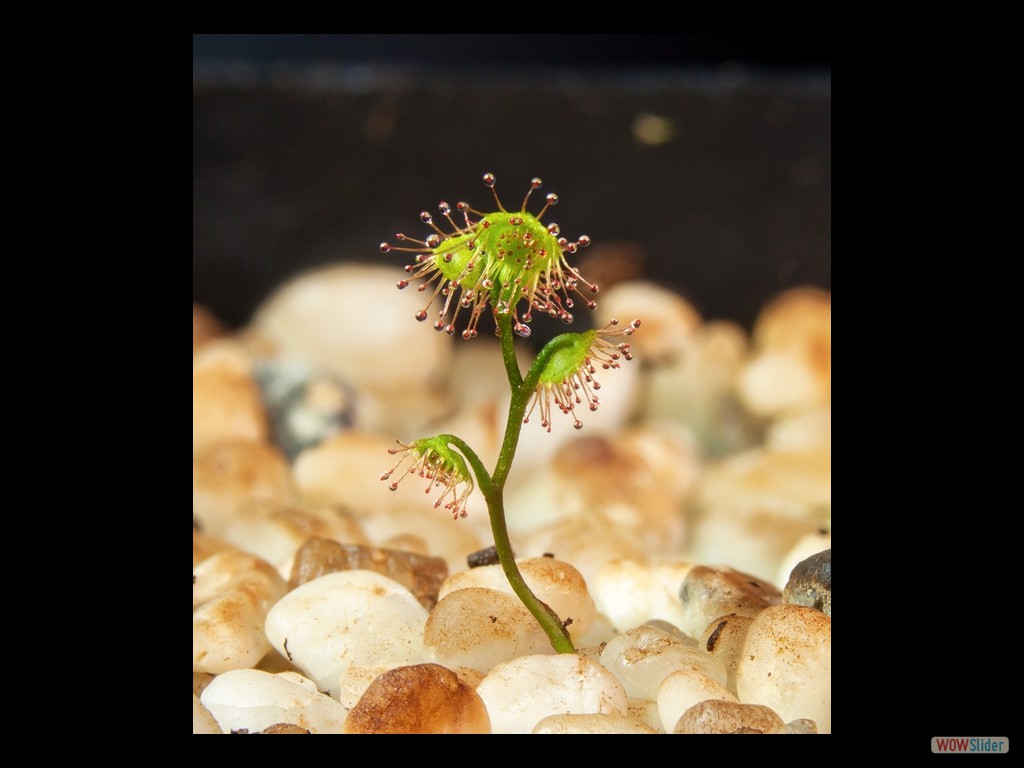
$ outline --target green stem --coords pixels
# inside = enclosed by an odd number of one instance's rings
[[[511,388],[511,402],[502,445],[493,475],[488,475],[480,459],[461,439],[450,435],[445,437],[462,452],[471,465],[487,504],[494,542],[499,561],[513,591],[536,619],[548,636],[555,651],[559,653],[575,653],[570,636],[557,614],[534,594],[525,581],[516,563],[508,532],[503,498],[504,488],[515,454],[521,430],[524,413],[543,366],[538,367],[536,360],[526,380],[521,377],[514,350],[511,313],[495,314],[498,327],[504,361]],[[551,352],[545,347],[538,359],[550,357]]]

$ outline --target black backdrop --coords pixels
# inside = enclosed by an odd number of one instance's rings
[[[820,37],[679,35],[554,35],[194,35],[193,40],[193,298],[236,328],[282,280],[311,267],[344,259],[389,264],[399,273],[402,257],[380,254],[376,246],[399,231],[420,235],[419,210],[435,211],[438,200],[464,200],[485,209],[491,202],[480,176],[493,171],[506,204],[518,206],[531,178],[539,175],[561,203],[544,221],[557,220],[569,238],[586,233],[596,243],[586,255],[616,253],[631,263],[633,273],[661,282],[689,298],[706,318],[731,318],[749,327],[764,303],[783,289],[801,284],[831,289],[831,66],[829,41]],[[537,340],[546,336],[539,320]]]

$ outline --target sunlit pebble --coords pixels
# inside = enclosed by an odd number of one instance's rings
[[[487,673],[498,664],[526,655],[552,653],[550,640],[536,620],[516,596],[499,590],[480,587],[467,587],[443,595],[428,617],[424,631],[424,643],[437,662],[451,668],[464,667]]]
[[[212,556],[194,568],[193,611],[193,671],[220,674],[230,670],[255,667],[271,648],[264,632],[264,621],[270,607],[285,594],[287,588],[283,579],[271,565],[261,558],[235,550],[228,550]]]
[[[756,320],[753,332],[755,353],[746,365],[738,380],[738,390],[745,405],[757,415],[772,417],[831,403],[831,294],[817,289],[796,288],[779,295],[764,308]]]
[[[705,468],[701,485],[695,502],[701,513],[693,517],[688,555],[697,561],[707,563],[731,562],[761,579],[775,579],[781,560],[801,538],[827,522],[831,507],[831,454],[823,451],[777,452],[755,449],[735,453]]]
[[[219,537],[241,506],[256,500],[272,500],[284,502],[291,500],[292,490],[288,463],[281,451],[266,443],[243,441],[216,444],[193,455],[193,515],[205,533]]]
[[[198,696],[193,694],[193,734],[222,734],[223,732],[213,715],[201,702]]]
[[[657,704],[662,726],[666,732],[670,732],[675,726],[682,714],[692,706],[709,699],[717,699],[725,701],[738,702],[736,696],[720,683],[694,667],[687,667],[672,672],[662,681],[657,693]]]
[[[559,714],[549,716],[539,721],[531,732],[535,734],[657,734],[657,730],[639,719],[630,715],[592,714]]]
[[[782,603],[782,592],[769,582],[726,566],[696,565],[688,572],[680,588],[679,596],[685,612],[686,620],[680,629],[697,638],[715,618],[731,614],[754,616],[768,607]]]
[[[453,346],[448,340],[422,334],[408,322],[426,303],[418,293],[396,290],[395,267],[348,262],[303,273],[277,289],[256,312],[250,327],[274,345],[279,355],[299,358],[349,384],[357,393],[354,417],[362,427],[391,431],[393,426],[408,429],[434,416],[424,401],[447,393],[447,378]],[[424,393],[423,381],[431,382],[430,393]],[[353,321],[358,323],[358,333],[353,333]]]
[[[249,354],[241,344],[233,340],[220,339],[207,342],[193,356],[193,452],[214,447],[221,443],[240,440],[258,442],[266,440],[269,431],[267,417]]]
[[[694,668],[724,688],[727,678],[724,667],[716,658],[701,649],[682,642],[666,632],[648,625],[643,625],[621,633],[608,642],[601,654],[601,664],[613,673],[622,684],[628,695],[657,701],[660,685],[673,672],[685,667]]]
[[[248,669],[228,672],[215,678],[202,694],[202,704],[213,714],[223,732],[246,730],[251,734],[280,723],[293,724],[314,733],[341,733],[349,712],[339,702],[321,693],[315,683],[294,672],[270,673],[261,670]]]
[[[437,734],[488,734],[492,731],[486,706],[473,687],[462,680],[454,671],[433,663],[397,667],[382,674],[373,681],[349,713],[344,728],[344,733]]]
[[[742,656],[746,636],[753,618],[731,614],[714,619],[705,629],[699,639],[700,646],[720,660],[727,672],[726,689],[735,695],[737,691],[736,678],[737,669]]]
[[[767,706],[751,703],[740,703],[715,699],[710,699],[696,704],[685,711],[673,727],[667,732],[681,734],[727,734],[739,732],[747,728],[748,732],[768,734],[781,732],[785,724],[779,714]]]
[[[765,609],[754,618],[747,633],[737,670],[737,694],[741,701],[762,704],[772,708],[787,722],[798,719],[809,719],[815,722],[820,733],[831,733],[831,619],[815,609],[798,605],[784,604]]]
[[[534,557],[518,560],[517,563],[524,580],[539,599],[548,605],[563,619],[572,618],[573,622],[568,628],[571,636],[575,639],[588,631],[595,620],[597,611],[583,576],[573,565],[551,557]],[[514,594],[501,566],[496,564],[478,567],[451,574],[443,583],[439,591],[439,598],[470,587],[491,589],[510,595]]]
[[[218,537],[214,537],[197,530],[193,529],[193,567],[195,568],[200,562],[213,555],[226,550],[232,549],[232,545]]]
[[[331,510],[308,509],[294,503],[271,500],[255,500],[239,507],[234,516],[224,525],[222,537],[235,546],[264,558],[276,567],[284,578],[290,575],[294,555],[308,541],[316,537],[348,542],[353,545],[369,543],[356,518],[349,514]]]
[[[547,716],[558,714],[602,714],[628,716],[627,696],[622,686],[604,666],[575,654],[523,656],[495,666],[475,689],[487,706],[493,733],[531,733],[536,725]]]
[[[338,696],[339,675],[343,666],[388,663],[420,663],[428,660],[422,638],[427,612],[411,592],[393,580],[371,571],[351,570],[327,574],[297,587],[282,598],[271,608],[266,617],[266,635],[273,647],[311,678],[321,690],[330,690],[333,696]]]

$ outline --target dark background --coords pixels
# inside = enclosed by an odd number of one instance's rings
[[[616,256],[619,269],[660,282],[686,296],[707,319],[728,318],[749,326],[764,303],[785,288],[806,284],[831,289],[831,45],[827,37],[731,35],[193,35],[193,297],[233,328],[242,325],[265,297],[287,277],[317,265],[346,259],[393,265],[399,278],[403,256],[378,252],[378,243],[401,231],[417,237],[427,233],[417,216],[443,199],[490,211],[493,202],[480,177],[491,170],[506,207],[518,207],[533,176],[545,179],[532,212],[547,192],[557,192],[561,202],[543,221],[557,221],[570,239],[586,233],[595,243],[580,259]],[[644,140],[643,125],[660,126],[667,135]]]

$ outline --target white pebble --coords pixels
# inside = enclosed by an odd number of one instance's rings
[[[441,598],[428,617],[424,632],[424,644],[432,651],[437,662],[448,668],[466,667],[486,673],[499,663],[524,655],[554,653],[550,640],[535,618],[516,596],[492,589],[469,587],[448,593]]]
[[[573,641],[584,636],[592,627],[597,615],[594,601],[582,576],[576,568],[555,558],[541,557],[517,560],[517,564],[524,580],[539,600],[550,606],[563,622],[572,619],[567,628]],[[439,592],[439,599],[455,591],[471,587],[480,587],[499,591],[510,595],[514,594],[500,563],[471,569],[451,574],[442,585]]]
[[[757,415],[770,417],[831,403],[831,296],[826,292],[810,289],[794,289],[778,296],[760,313],[754,328],[755,354],[747,363],[737,379],[737,389],[747,408]]]
[[[645,624],[622,633],[609,641],[601,655],[601,664],[616,676],[629,696],[656,701],[661,684],[671,673],[684,668],[695,668],[724,686],[727,678],[724,667],[716,658],[698,648],[684,643],[662,630]]]
[[[600,294],[596,314],[595,323],[599,328],[614,318],[625,324],[638,317],[643,322],[640,330],[629,340],[633,353],[648,364],[658,364],[677,355],[692,335],[701,326],[702,320],[697,310],[677,293],[652,281],[637,279],[619,283]]]
[[[337,698],[344,707],[351,709],[359,700],[373,681],[381,675],[403,664],[396,663],[383,665],[352,665],[343,667],[340,673],[337,690]]]
[[[657,702],[647,699],[628,697],[628,709],[629,715],[650,727],[654,732],[661,733],[667,733],[662,725],[661,718],[658,709]]]
[[[636,627],[651,619],[660,619],[680,627],[686,620],[686,615],[679,597],[679,589],[689,570],[694,566],[690,563],[667,563],[651,564],[632,559],[619,559],[608,562],[589,583],[598,611],[608,617],[612,624],[621,630]]]
[[[404,274],[399,263],[394,266],[347,263],[306,272],[281,287],[255,314],[251,328],[275,346],[280,354],[304,360],[319,369],[333,373],[361,393],[356,407],[361,425],[387,432],[399,429],[417,430],[448,408],[445,393],[452,359],[453,340],[445,334],[435,332],[430,323],[419,323],[413,318],[424,302],[424,295],[413,288],[400,292],[395,285]]]
[[[537,724],[546,717],[557,714],[604,714],[628,716],[627,696],[620,682],[603,666],[575,654],[524,656],[498,665],[477,685],[477,692],[487,705],[493,733],[530,733]]]
[[[691,540],[686,556],[694,562],[723,563],[767,581],[775,580],[781,560],[803,536],[816,530],[830,520],[831,500],[831,454],[823,451],[791,451],[779,452],[756,449],[737,453],[707,468],[696,505],[700,512],[692,519]],[[786,585],[774,584],[780,589]]]
[[[258,386],[253,376],[251,362],[248,355],[237,341],[219,340],[208,343],[193,356],[193,451],[209,448],[221,443],[237,441],[264,442],[268,433],[267,418]]]
[[[753,619],[750,617],[731,614],[722,616],[711,622],[701,635],[699,642],[700,647],[720,660],[727,672],[726,689],[736,695],[736,671],[742,654],[747,632]]]
[[[238,441],[217,444],[193,453],[193,515],[204,533],[219,537],[242,506],[257,500],[288,501],[292,496],[290,472],[287,460],[281,452],[269,444],[259,442]]]
[[[256,733],[274,724],[289,723],[316,733],[342,733],[348,710],[329,696],[320,692],[315,683],[294,672],[272,674],[261,670],[247,669],[224,673],[213,680],[202,694],[202,704],[214,715],[223,732],[245,729],[250,733]]]
[[[803,606],[785,604],[765,609],[754,618],[747,634],[737,671],[737,691],[740,701],[762,704],[772,708],[787,722],[799,719],[814,720],[820,733],[831,733],[831,619],[819,611]]]
[[[235,550],[227,550],[207,558],[194,568],[193,617],[193,671],[219,674],[230,670],[255,667],[271,648],[264,631],[264,622],[269,609],[286,591],[286,584],[271,564],[253,555]]]
[[[664,679],[659,688],[657,696],[657,707],[662,726],[665,732],[671,732],[684,712],[691,707],[703,701],[711,699],[738,702],[736,696],[718,682],[695,668],[690,667],[674,672]]]
[[[657,733],[656,729],[635,717],[605,714],[561,714],[548,716],[539,721],[531,732],[535,734],[653,734]]]
[[[293,589],[272,607],[266,617],[266,634],[273,647],[314,680],[321,690],[329,690],[337,699],[341,669],[349,665],[412,664],[427,662],[423,639],[423,630],[428,613],[410,591],[393,580],[374,572],[363,570],[350,570],[327,574]]]
[[[193,734],[222,734],[223,732],[213,715],[201,702],[198,696],[193,694]]]
[[[286,579],[290,576],[292,558],[300,547],[311,537],[329,538],[343,543],[365,545],[370,544],[356,519],[330,509],[315,510],[303,508],[295,504],[273,500],[257,500],[241,506],[225,524],[221,533],[222,538],[240,549],[259,555],[274,565]]]

